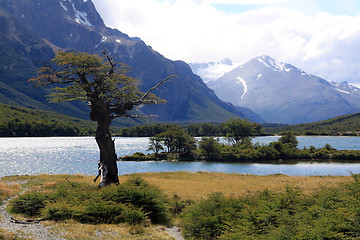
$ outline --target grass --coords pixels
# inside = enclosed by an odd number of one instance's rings
[[[12,183],[8,184],[3,182],[0,182],[0,203],[1,203],[6,199],[18,193],[19,192],[21,187],[20,186],[18,183]]]
[[[213,193],[221,192],[226,196],[244,196],[250,193],[266,190],[277,192],[283,191],[286,186],[297,187],[305,194],[311,194],[323,187],[336,186],[352,179],[350,176],[289,176],[280,174],[260,176],[256,175],[229,174],[225,173],[203,172],[162,172],[160,173],[145,173],[119,176],[120,183],[124,183],[132,176],[139,176],[149,183],[158,187],[169,197],[176,195],[185,200],[197,200],[202,199]],[[94,176],[76,175],[48,175],[47,174],[32,176],[16,176],[4,177],[3,180],[8,181],[29,180],[26,186],[36,187],[53,185],[69,181],[71,182],[88,183],[97,186],[97,183],[93,183]]]
[[[187,199],[197,200],[202,199],[213,193],[220,192],[227,196],[244,196],[250,193],[266,190],[277,192],[283,191],[286,186],[298,187],[304,194],[311,194],[323,187],[335,186],[352,179],[348,176],[288,176],[279,174],[263,176],[234,174],[206,172],[198,172],[194,173],[186,172],[166,172],[164,173],[143,173],[138,175],[151,184],[157,186],[166,194],[170,197],[176,194],[183,200],[189,200]],[[129,176],[120,176],[120,182],[124,181]]]
[[[100,224],[96,225],[88,224],[81,224],[71,220],[69,221],[56,223],[50,222],[45,223],[52,226],[52,231],[58,234],[63,238],[68,239],[84,239],[88,240],[107,239],[112,239],[131,240],[135,239],[140,240],[169,240],[174,239],[171,237],[158,227],[150,228],[151,227],[145,228],[137,226],[131,226],[124,224],[115,225],[107,224]]]
[[[25,239],[17,237],[16,234],[15,234],[11,232],[9,232],[1,228],[0,229],[0,239],[3,240],[25,240]]]

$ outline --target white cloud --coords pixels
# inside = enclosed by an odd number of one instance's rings
[[[106,24],[132,36],[138,36],[166,57],[175,60],[180,59],[189,62],[203,62],[218,61],[229,56],[234,62],[245,62],[254,57],[266,54],[280,61],[288,62],[312,74],[318,75],[329,80],[341,81],[346,80],[360,83],[360,65],[357,54],[360,49],[360,16],[333,16],[324,12],[308,15],[298,10],[289,10],[278,6],[268,7],[237,14],[229,14],[217,10],[211,3],[221,2],[216,0],[179,0],[175,1],[141,0],[93,0]],[[274,4],[284,0],[255,0],[251,3],[264,4]],[[221,3],[236,3],[247,4],[248,0],[226,0]]]
[[[288,1],[290,0],[202,0],[201,2],[209,4],[230,4],[249,5],[259,5],[276,4],[283,3]]]

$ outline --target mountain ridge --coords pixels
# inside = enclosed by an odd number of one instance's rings
[[[268,56],[264,55],[250,60],[246,63],[237,67],[217,80],[208,84],[222,100],[226,101],[238,106],[250,108],[268,122],[275,123],[285,123],[294,124],[319,121],[342,115],[360,112],[360,89],[345,83],[339,84],[333,84],[322,78],[309,74],[302,70],[290,64],[280,62]]]

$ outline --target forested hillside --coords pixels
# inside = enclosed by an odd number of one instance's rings
[[[357,114],[353,114],[345,115],[341,116],[327,120],[312,123],[292,125],[285,126],[281,125],[275,126],[268,125],[264,125],[265,130],[270,133],[280,133],[285,132],[291,130],[295,132],[299,135],[333,135],[337,136],[339,135],[356,136],[360,136],[360,113],[355,113]]]
[[[0,104],[0,137],[21,136],[71,136],[92,135],[95,131],[95,123],[92,122],[71,117],[59,113],[47,111],[35,110],[22,107]]]

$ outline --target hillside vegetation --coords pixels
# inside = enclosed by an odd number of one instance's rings
[[[360,113],[355,113],[357,114],[353,114],[345,115],[341,116],[327,120],[311,123],[292,125],[285,126],[280,124],[281,125],[274,125],[266,124],[263,126],[266,132],[274,134],[279,133],[290,131],[296,132],[299,135],[325,135],[342,136],[340,135],[347,136],[360,136]]]
[[[28,136],[75,136],[92,135],[95,131],[95,123],[92,122],[71,117],[59,113],[39,110],[34,110],[22,107],[0,104],[0,137],[8,137],[15,136],[19,137]]]

